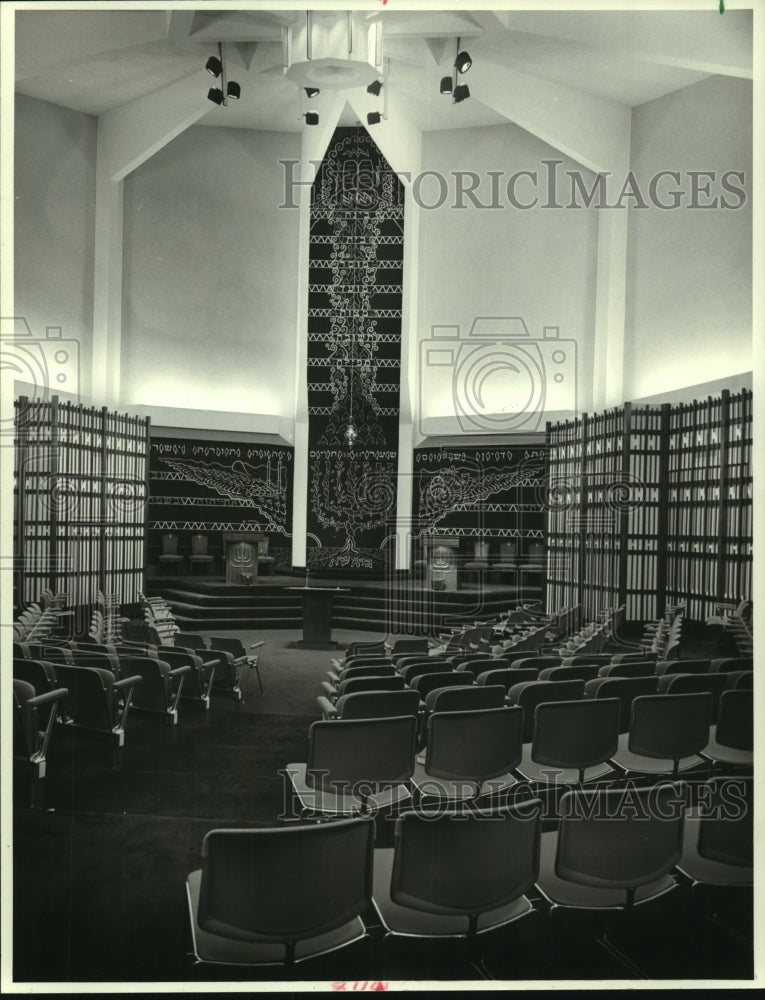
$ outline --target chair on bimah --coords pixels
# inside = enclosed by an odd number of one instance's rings
[[[489,542],[477,539],[474,544],[473,558],[466,562],[463,567],[463,581],[467,582],[468,576],[472,577],[475,573],[479,585],[484,582],[484,575],[489,569]]]
[[[178,537],[174,532],[168,532],[162,535],[162,551],[158,558],[160,569],[164,572],[172,572],[178,575],[183,561],[183,557],[178,551],[179,542]]]
[[[503,575],[509,575],[511,581],[515,581],[515,575],[518,568],[518,551],[516,542],[502,542],[499,546],[499,557],[496,561],[492,561],[489,568],[490,570],[489,577],[490,581],[501,583]]]
[[[257,554],[258,572],[264,571],[273,577],[275,570],[275,557],[269,554],[269,538],[266,536],[257,542]]]
[[[205,567],[205,572],[209,575],[212,570],[214,562],[214,556],[208,553],[208,539],[206,535],[202,534],[195,534],[191,540],[191,549],[190,562],[192,575],[196,566],[200,566]]]

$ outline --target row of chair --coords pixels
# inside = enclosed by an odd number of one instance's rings
[[[466,959],[481,976],[489,976],[480,948],[482,936],[540,910],[546,913],[551,931],[565,916],[602,915],[611,927],[619,913],[629,917],[637,905],[653,907],[680,884],[691,888],[691,898],[706,885],[736,889],[752,885],[752,782],[746,778],[713,777],[698,798],[707,808],[692,805],[684,785],[671,782],[633,791],[627,799],[620,789],[571,790],[562,798],[559,829],[542,832],[542,804],[537,798],[486,813],[445,811],[433,816],[409,810],[396,819],[394,847],[375,847],[375,823],[369,815],[329,823],[262,829],[215,829],[204,836],[201,868],[187,875],[186,889],[194,961],[249,966],[298,963],[349,945],[375,932],[368,915],[373,911],[383,936],[466,941]],[[741,808],[730,810],[730,801],[737,798]]]
[[[466,710],[433,711],[428,717],[425,749],[418,749],[414,699],[408,715],[314,722],[310,727],[307,761],[289,764],[286,770],[303,817],[346,814],[385,807],[414,797],[449,802],[503,794],[521,782],[547,787],[604,779],[675,778],[680,774],[724,767],[752,770],[753,704],[751,691],[724,691],[720,710],[716,723],[712,715],[712,696],[707,692],[638,695],[631,700],[629,725],[623,728],[623,701],[617,697],[582,698],[581,681],[556,684],[542,682],[511,689],[512,705]]]

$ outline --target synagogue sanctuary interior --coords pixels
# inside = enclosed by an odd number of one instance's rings
[[[569,984],[754,983],[758,974],[753,851],[754,761],[753,373],[758,364],[756,97],[753,53],[763,45],[763,5],[699,0],[670,5],[444,4],[348,3],[2,4],[2,446],[2,988],[13,991],[281,989],[368,990]]]

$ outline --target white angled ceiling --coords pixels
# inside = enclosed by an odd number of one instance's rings
[[[510,68],[528,81],[543,80],[626,107],[634,107],[715,74],[752,77],[751,12],[729,10],[721,17],[711,1],[707,9],[681,12],[644,11],[564,12],[472,10],[396,10],[392,4],[369,12],[382,23],[386,111],[402,117],[424,131],[502,123],[509,120],[483,102],[481,86],[471,86],[471,99],[456,105],[439,93],[439,79],[451,72],[457,36],[483,70],[482,86],[492,85],[492,72]],[[96,116],[186,79],[190,88],[209,86],[212,78],[200,72],[207,58],[224,41],[228,76],[241,84],[242,99],[225,107],[212,106],[198,124],[297,132],[305,127],[299,113],[313,107],[320,111],[324,93],[309,106],[297,85],[283,76],[281,28],[305,17],[304,11],[262,10],[253,3],[249,9],[115,10],[100,9],[64,10],[25,9],[15,12],[16,91]],[[470,72],[461,81],[471,85]]]

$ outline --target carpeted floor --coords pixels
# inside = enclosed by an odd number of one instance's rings
[[[191,702],[182,702],[179,725],[170,728],[160,717],[135,712],[128,721],[127,739],[116,766],[105,739],[58,731],[50,753],[44,812],[25,809],[23,781],[14,788],[14,980],[21,983],[186,983],[186,989],[213,980],[269,982],[280,978],[279,970],[209,975],[188,962],[185,878],[199,866],[203,835],[212,828],[273,825],[289,803],[279,769],[306,758],[308,727],[318,716],[315,700],[333,653],[288,649],[291,632],[235,633],[246,644],[265,639],[260,665],[265,693],[261,695],[252,674],[246,701],[238,704],[227,693],[215,694],[210,712]],[[680,891],[664,922],[640,931],[640,953],[651,978],[751,977],[751,948],[732,937],[712,934],[708,922],[698,925],[693,918],[694,900]],[[300,978],[318,982],[458,980],[475,977],[455,943],[384,942],[376,938],[299,969]],[[565,949],[553,949],[543,918],[535,917],[497,934],[486,944],[487,963],[497,978],[511,980],[624,978],[624,971],[604,952],[569,935]],[[392,846],[393,823],[380,819],[377,846]],[[337,640],[374,639],[374,634],[336,631]],[[285,874],[285,892],[299,892]]]

